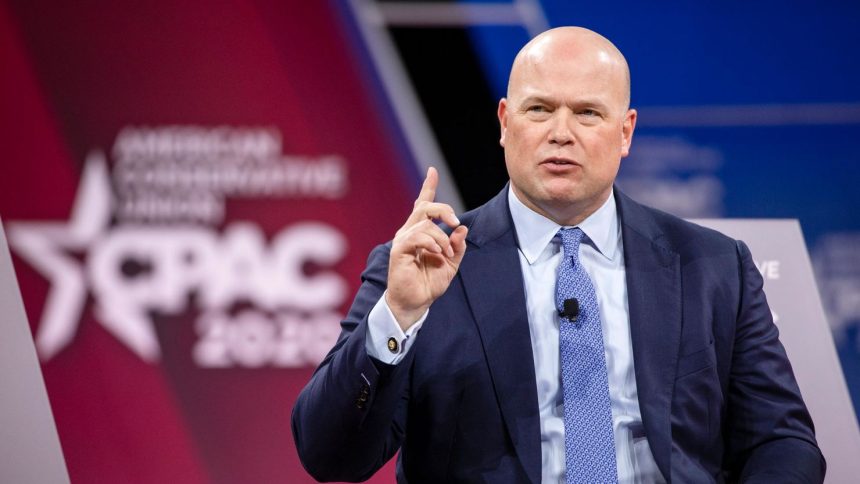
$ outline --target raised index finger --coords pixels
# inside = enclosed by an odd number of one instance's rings
[[[420,192],[416,201],[416,203],[421,201],[432,202],[434,201],[438,180],[438,173],[434,167],[429,167]]]

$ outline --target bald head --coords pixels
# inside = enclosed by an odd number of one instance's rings
[[[609,198],[622,158],[628,156],[637,117],[636,109],[630,109],[630,80],[628,66],[623,56],[613,44],[599,34],[583,28],[566,27],[549,30],[534,38],[519,52],[512,67],[507,96],[499,101],[500,143],[504,147],[506,163],[513,193],[529,208],[561,225],[576,225],[598,209]]]
[[[507,89],[507,95],[509,99],[517,92],[524,78],[540,74],[547,66],[558,63],[568,63],[571,69],[593,70],[606,81],[606,88],[616,92],[622,101],[622,110],[628,110],[630,102],[630,74],[628,65],[622,53],[608,39],[593,31],[579,27],[560,27],[545,31],[534,38],[519,51],[513,63]]]

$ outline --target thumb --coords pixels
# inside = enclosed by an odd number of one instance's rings
[[[459,225],[452,233],[449,239],[455,255],[451,258],[455,266],[459,267],[465,253],[467,245],[466,240],[465,240],[468,233],[468,228],[464,225]]]

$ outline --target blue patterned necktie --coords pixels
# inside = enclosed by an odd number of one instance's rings
[[[564,402],[564,416],[566,463],[566,479],[568,484],[588,483],[592,484],[617,483],[617,472],[610,400],[601,324],[598,305],[594,288],[579,259],[578,253],[583,233],[579,228],[559,230],[563,245],[564,256],[558,270],[556,303],[560,315],[563,311],[565,299],[576,298],[579,306],[579,315],[572,321],[565,317],[560,317],[560,350],[562,383]]]

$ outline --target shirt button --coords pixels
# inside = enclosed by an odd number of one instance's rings
[[[397,341],[394,337],[390,337],[387,342],[387,346],[390,352],[394,354],[397,354],[399,350],[399,345]]]

